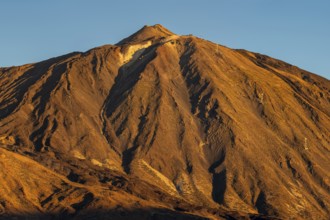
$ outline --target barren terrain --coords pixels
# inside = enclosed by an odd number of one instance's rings
[[[83,52],[73,53],[32,64],[0,69],[0,215],[5,219],[11,217],[51,218],[148,219],[251,219],[255,218],[312,219],[330,219],[330,81],[279,60],[244,50],[234,50],[190,35],[184,36],[176,35],[160,25],[147,26],[115,45],[106,45]]]

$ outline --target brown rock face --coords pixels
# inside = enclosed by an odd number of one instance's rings
[[[241,219],[257,218],[330,219],[330,81],[281,61],[259,54],[243,50],[235,50],[192,36],[177,36],[160,25],[142,27],[140,31],[114,45],[107,45],[82,53],[75,53],[24,66],[0,69],[0,216],[15,217],[54,218],[57,214],[64,218],[141,219],[201,219],[205,218],[218,219],[234,218]]]

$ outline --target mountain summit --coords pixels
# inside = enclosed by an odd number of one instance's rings
[[[176,35],[161,25],[159,24],[157,24],[153,26],[148,26],[146,25],[138,31],[130,36],[117,43],[117,45],[121,45],[129,43],[140,43],[144,41],[151,40],[157,40],[165,38],[171,36]]]
[[[296,219],[330,219],[330,163],[330,82],[326,79],[279,60],[263,55],[243,50],[234,50],[190,35],[184,36],[176,35],[160,25],[147,26],[115,45],[106,45],[81,53],[73,53],[32,64],[9,68],[0,68],[0,215],[6,217],[28,217],[53,218],[55,214],[65,218],[153,219],[257,219],[291,218]]]

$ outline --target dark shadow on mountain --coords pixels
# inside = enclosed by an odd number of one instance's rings
[[[0,216],[0,220],[6,220],[10,219],[21,220],[57,220],[74,219],[85,220],[89,219],[116,220],[131,220],[129,219],[142,220],[165,220],[169,219],[176,220],[203,220],[208,218],[201,217],[196,215],[186,213],[182,213],[175,211],[164,209],[141,209],[127,210],[121,207],[117,206],[114,210],[87,210],[79,209],[75,212],[71,213],[67,212],[47,214],[29,214],[23,215],[19,214],[15,215],[4,215]]]
[[[58,213],[52,213],[20,214],[8,214],[0,213],[0,220],[64,220],[68,219],[91,220],[132,220],[130,219],[139,220],[206,220],[210,218],[203,217],[189,213],[184,212],[181,210],[173,210],[157,208],[149,208],[131,209],[127,210],[120,206],[118,206],[111,210],[105,210],[101,209],[97,210],[93,210],[75,209],[77,207],[72,207],[76,211],[65,211]],[[237,220],[241,219],[266,220],[279,220],[279,218],[269,216],[254,214],[245,214],[234,212],[229,212],[225,213],[222,211],[213,209],[215,210],[208,210],[209,214],[220,219]]]
[[[113,117],[113,120],[116,120],[118,116],[113,116],[113,114],[120,105],[125,101],[127,96],[131,93],[133,88],[140,79],[142,74],[149,62],[151,62],[156,56],[155,50],[156,46],[155,45],[148,48],[139,50],[134,54],[132,60],[123,65],[119,70],[118,76],[116,77],[115,82],[108,95],[103,105],[104,113],[103,117],[108,118]],[[134,145],[124,151],[122,156],[123,158],[122,166],[127,174],[129,171],[129,167],[134,155],[135,150],[138,148],[138,145]],[[108,140],[112,139],[107,135],[107,125],[104,120],[103,125],[103,133]],[[119,136],[121,131],[121,127],[116,131],[116,135]],[[125,124],[122,125],[125,126]]]

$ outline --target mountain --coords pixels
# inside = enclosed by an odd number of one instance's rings
[[[114,45],[106,45],[83,52],[76,52],[37,63],[0,69],[0,188],[0,217],[63,218],[158,219],[330,219],[330,81],[326,79],[279,60],[264,55],[243,50],[234,50],[191,35],[179,36],[159,25],[145,27]]]

